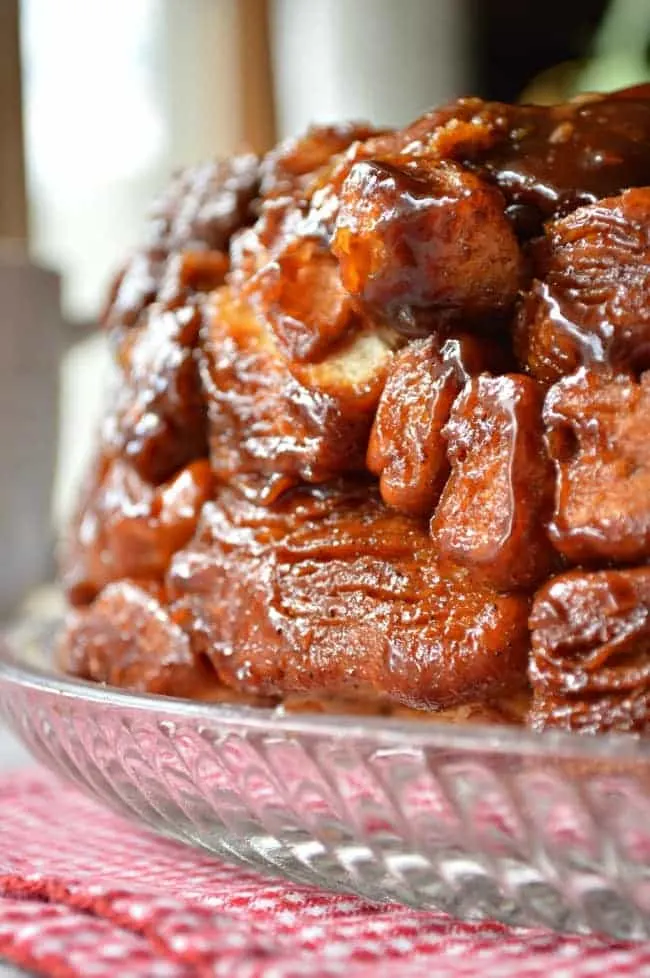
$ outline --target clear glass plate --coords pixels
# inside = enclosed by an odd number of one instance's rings
[[[393,900],[422,908],[441,908],[461,918],[489,917],[517,924],[541,924],[560,931],[604,932],[620,938],[650,937],[650,741],[623,736],[589,738],[566,734],[539,735],[515,728],[304,714],[282,715],[270,710],[197,703],[128,693],[58,676],[48,664],[48,649],[55,624],[14,629],[0,649],[0,712],[37,758],[114,809],[166,835],[254,868],[332,889],[350,891],[378,901]]]

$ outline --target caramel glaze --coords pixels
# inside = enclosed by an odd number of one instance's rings
[[[595,98],[584,102],[578,101],[545,113],[529,108],[515,114],[509,128],[507,141],[495,147],[480,166],[482,171],[491,175],[512,207],[532,207],[545,218],[563,215],[583,204],[590,204],[630,186],[642,186],[650,182],[650,102],[630,99],[622,105],[620,100]]]
[[[555,509],[548,530],[557,549],[573,563],[593,563],[599,560],[620,563],[636,563],[650,558],[650,447],[648,443],[648,421],[650,417],[650,373],[643,374],[639,383],[626,374],[602,375],[583,369],[562,380],[549,391],[544,410],[549,451],[557,471]]]
[[[442,344],[436,335],[412,342],[397,354],[393,362],[379,401],[368,445],[367,468],[379,477],[381,496],[386,504],[400,511],[417,516],[430,516],[450,474],[444,430],[456,398],[471,376],[505,365],[505,355],[497,345],[482,338],[466,334],[451,335]]]
[[[589,731],[649,729],[650,520],[646,510],[650,343],[650,87],[606,95],[590,95],[550,108],[459,99],[396,131],[375,131],[363,124],[313,128],[260,160],[249,154],[183,171],[153,209],[144,243],[115,281],[105,314],[118,369],[117,391],[101,431],[95,464],[62,548],[62,576],[74,609],[59,650],[65,669],[98,681],[167,694],[321,708],[442,711],[454,719],[519,716],[531,691],[530,723]]]
[[[522,303],[516,326],[515,336],[518,354],[533,374],[544,381],[553,381],[585,365],[640,372],[650,364],[650,305],[647,300],[650,287],[650,188],[629,189],[618,197],[607,198],[549,224],[545,237],[532,250],[536,279]]]
[[[536,596],[531,614],[532,646],[530,676],[534,691],[532,722],[537,728],[558,727],[589,732],[613,730],[628,731],[647,731],[650,696],[650,568],[644,567],[631,570],[575,571],[562,575],[543,587]]]
[[[363,471],[368,435],[373,416],[398,337],[386,330],[378,332],[360,328],[347,345],[316,365],[289,364],[281,354],[272,332],[266,329],[249,304],[225,288],[215,298],[206,320],[201,357],[201,373],[208,413],[208,428],[212,469],[220,481],[237,485],[245,494],[270,503],[280,492],[301,481],[324,482],[342,473]]]
[[[484,374],[469,381],[454,404],[444,432],[448,442],[451,473],[432,521],[432,534],[441,556],[471,568],[477,576],[503,591],[532,586],[541,581],[557,563],[544,530],[552,493],[551,469],[544,448],[541,418],[542,392],[534,380],[524,375],[505,375],[494,378]]]
[[[515,221],[524,237],[531,237],[541,229],[541,220],[562,216],[582,205],[592,203],[630,187],[647,185],[650,181],[650,96],[645,87],[622,94],[580,96],[570,102],[550,107],[483,102],[475,98],[465,98],[424,116],[400,133],[399,140],[403,152],[420,155],[432,152],[459,161],[492,180],[499,187],[507,202],[509,216]]]
[[[156,487],[142,480],[133,467],[121,459],[100,455],[88,475],[77,515],[63,541],[60,556],[64,585],[71,603],[83,605],[95,598],[107,584],[125,578],[162,583],[172,555],[192,537],[203,505],[211,497],[213,476],[206,460],[197,460],[178,472],[168,482]]]
[[[382,137],[387,131],[382,131],[362,122],[352,122],[338,125],[320,126],[310,126],[304,135],[287,139],[265,157],[261,164],[261,196],[265,198],[283,198],[308,194],[314,178],[327,169],[330,162],[348,149],[351,145]]]
[[[158,296],[158,292],[172,262],[179,252],[210,252],[216,261],[223,261],[231,237],[241,226],[252,222],[254,218],[253,206],[259,186],[259,160],[252,154],[245,154],[226,161],[211,161],[181,171],[151,208],[144,247],[135,253],[118,273],[111,287],[106,305],[101,318],[103,325],[112,332],[119,333],[137,324],[145,311]]]
[[[163,309],[152,306],[140,324],[121,337],[118,352],[118,378],[111,405],[102,425],[102,442],[105,453],[126,458],[141,478],[157,485],[174,476],[181,467],[207,454],[207,434],[206,411],[199,381],[197,347],[201,316],[200,311],[191,304],[175,309]],[[152,376],[156,377],[158,383],[152,384]]]
[[[203,699],[218,695],[220,687],[211,665],[193,653],[188,635],[169,614],[165,605],[163,588],[150,582],[131,581],[127,579],[106,586],[91,607],[70,613],[58,650],[59,659],[66,670],[81,677],[136,691]]]
[[[366,684],[361,697],[354,695],[354,683],[346,684],[347,696],[333,695],[324,689],[267,695],[221,683],[215,669],[207,656],[195,653],[186,629],[186,613],[184,607],[170,609],[165,602],[164,587],[125,580],[108,585],[91,607],[71,612],[58,651],[62,667],[80,677],[138,691],[183,697],[209,702],[275,708],[278,713],[301,713],[360,714],[423,719],[429,716],[451,723],[521,723],[529,706],[529,695],[525,689],[490,698],[477,688],[478,698],[431,712],[406,707],[390,698],[384,689],[373,690]]]
[[[442,574],[425,525],[384,508],[371,484],[360,483],[298,490],[285,494],[270,510],[250,504],[226,489],[205,510],[194,543],[174,555],[167,580],[168,596],[177,617],[185,610],[184,626],[198,650],[210,658],[221,681],[228,686],[265,695],[312,691],[374,699],[383,697],[415,708],[432,708],[512,693],[523,687],[521,668],[526,658],[528,600],[524,597],[502,596],[477,583],[462,568]]]
[[[468,319],[478,319],[484,314],[496,314],[512,305],[523,277],[522,253],[504,212],[504,200],[499,192],[457,164],[425,157],[402,157],[356,162],[342,186],[332,245],[333,252],[339,260],[343,285],[351,295],[398,324],[402,319],[412,333],[411,321],[417,309],[438,310]]]

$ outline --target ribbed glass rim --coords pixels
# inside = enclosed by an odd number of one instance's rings
[[[374,741],[378,748],[434,748],[481,754],[507,754],[548,759],[604,760],[650,761],[650,737],[628,734],[587,735],[561,731],[536,732],[522,727],[495,724],[455,723],[427,718],[422,720],[361,715],[321,714],[304,712],[284,713],[281,709],[196,701],[147,693],[133,692],[64,675],[47,666],[45,646],[43,650],[43,667],[26,660],[21,645],[20,633],[23,626],[15,624],[0,630],[0,686],[11,686],[69,700],[162,716],[166,719],[201,720],[213,726],[221,724],[228,728],[260,732],[328,736],[334,739],[368,739]],[[51,622],[53,634],[57,625]],[[43,646],[49,643],[42,637]]]

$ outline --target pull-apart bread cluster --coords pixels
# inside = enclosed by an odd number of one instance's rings
[[[642,88],[545,107],[488,103],[472,98],[432,111],[401,131],[376,131],[363,124],[314,129],[260,159],[250,154],[194,167],[178,175],[151,212],[144,243],[117,276],[103,314],[120,375],[77,510],[61,548],[62,575],[71,607],[59,648],[64,669],[78,676],[136,690],[189,697],[383,712],[417,710],[457,719],[496,719],[586,731],[650,729],[650,91]]]

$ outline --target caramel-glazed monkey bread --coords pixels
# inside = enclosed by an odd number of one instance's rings
[[[401,130],[376,130],[363,122],[313,128],[261,158],[249,153],[196,166],[178,174],[151,211],[143,242],[114,280],[102,319],[111,339],[117,378],[77,509],[60,547],[61,576],[71,607],[58,647],[62,668],[86,679],[160,694],[310,709],[439,716],[448,721],[520,722],[587,732],[650,731],[650,271],[650,89],[642,87],[550,106],[505,105],[468,97],[429,112]]]

